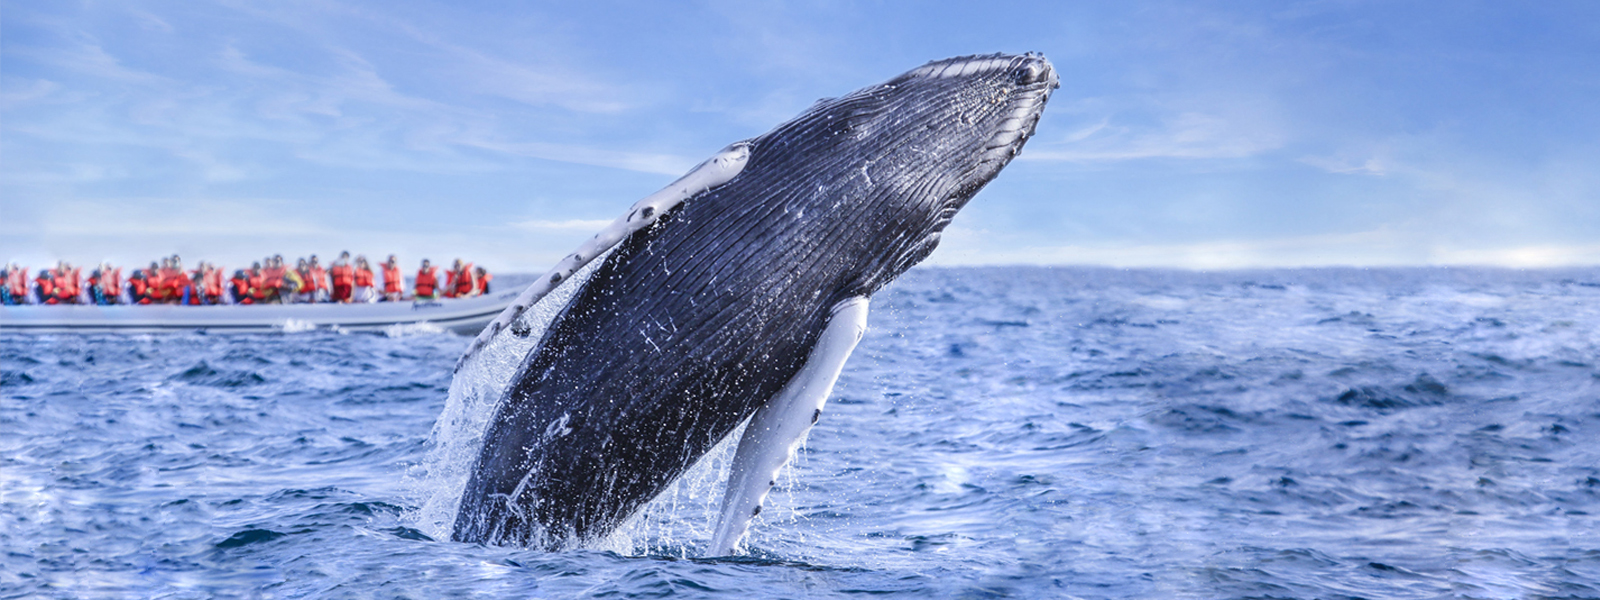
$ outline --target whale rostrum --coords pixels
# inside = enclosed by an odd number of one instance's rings
[[[869,297],[930,254],[953,216],[1015,156],[1032,134],[1058,77],[1044,56],[1033,54],[959,57],[930,63],[882,83],[821,102],[765,134],[730,146],[663,190],[644,199],[545,275],[476,339],[458,366],[476,359],[484,345],[513,327],[524,311],[591,261],[600,260],[547,327],[499,399],[459,505],[452,537],[459,541],[562,549],[608,535],[745,421],[709,555],[734,553],[782,467],[822,414],[827,397],[866,326]]]

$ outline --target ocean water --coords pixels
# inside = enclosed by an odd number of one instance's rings
[[[447,425],[488,404],[450,404],[451,368],[469,339],[420,329],[361,336],[316,331],[280,335],[0,336],[0,598],[881,597],[928,598],[1600,598],[1600,270],[1328,269],[1210,273],[1080,268],[914,269],[874,299],[871,330],[849,363],[819,425],[754,524],[741,557],[704,559],[727,454],[715,454],[622,532],[595,548],[553,553],[448,542],[437,507],[452,492],[448,451],[471,433]]]

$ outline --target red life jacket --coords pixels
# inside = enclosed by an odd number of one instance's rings
[[[417,296],[432,296],[435,292],[438,283],[435,273],[437,267],[425,269],[419,269],[415,281],[415,289],[414,291]]]
[[[121,269],[118,268],[113,271],[102,271],[99,283],[102,295],[106,297],[108,303],[117,303],[121,288],[120,281],[120,273]]]
[[[493,275],[486,272],[477,278],[477,285],[476,289],[479,295],[487,294],[489,290],[489,282],[493,279]]]
[[[374,284],[374,273],[368,268],[360,268],[353,271],[353,285],[356,287],[372,287]]]
[[[9,272],[6,284],[10,289],[11,294],[19,303],[27,292],[27,269],[23,268]]]
[[[202,270],[197,270],[185,276],[191,280],[191,292],[189,296],[188,304],[193,305],[198,305],[203,304],[202,299],[202,295],[206,280],[206,275]]]
[[[162,302],[169,294],[169,283],[166,276],[165,269],[158,269],[156,270],[146,270],[147,293],[149,298],[152,302]]]
[[[193,283],[187,273],[182,271],[177,271],[174,276],[167,280],[168,284],[168,299],[182,303],[185,289],[189,291],[189,300],[190,304],[198,304],[197,294],[194,293],[194,289]]]
[[[261,272],[261,287],[267,290],[276,290],[280,288],[286,271],[286,267],[275,267],[264,267]]]
[[[451,272],[450,275],[449,295],[456,297],[469,296],[475,288],[472,275],[472,264],[467,262],[459,272]]]
[[[266,298],[266,290],[263,283],[265,279],[264,275],[261,271],[257,270],[248,274],[249,291],[250,295],[254,300],[261,301]]]
[[[39,298],[44,304],[56,304],[57,300],[55,296],[55,286],[49,277],[49,271],[45,270],[40,272],[36,280]]]
[[[385,264],[382,268],[384,283],[384,289],[385,293],[401,293],[403,288],[403,281],[398,267],[392,267]]]
[[[78,271],[75,269],[71,271],[57,270],[54,283],[54,294],[57,300],[62,303],[76,303],[78,292]]]
[[[328,284],[326,278],[326,271],[321,266],[309,267],[307,274],[306,272],[302,277],[309,276],[309,281],[306,285],[306,288],[313,291],[318,290],[324,290],[328,289]]]
[[[343,264],[335,264],[329,270],[329,274],[332,280],[332,285],[336,287],[341,286],[351,286],[356,284],[354,282],[356,277],[353,268],[347,263]]]
[[[150,302],[148,295],[149,286],[147,280],[143,277],[135,277],[129,279],[130,290],[130,294],[132,301],[140,304],[149,304]],[[136,271],[136,274],[141,272]]]
[[[242,304],[246,305],[254,303],[251,293],[251,284],[248,276],[237,276],[229,279],[231,290],[237,304]]]
[[[223,292],[224,284],[224,280],[222,270],[214,267],[211,272],[205,277],[205,294],[209,297],[216,298],[220,298]]]

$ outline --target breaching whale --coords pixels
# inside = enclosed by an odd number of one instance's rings
[[[870,296],[931,253],[951,218],[1017,154],[1032,133],[1058,77],[1043,55],[963,56],[929,63],[885,82],[818,103],[764,135],[733,144],[663,190],[644,199],[545,275],[477,338],[457,368],[497,336],[516,331],[525,311],[591,261],[603,259],[546,328],[495,406],[458,508],[451,538],[460,541],[560,549],[604,536],[653,498],[745,420],[708,556],[734,551],[783,466],[820,416],[825,400],[865,328]]]

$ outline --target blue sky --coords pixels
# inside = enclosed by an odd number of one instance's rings
[[[934,59],[971,53],[1039,51],[1053,60],[1062,82],[1025,152],[958,216],[931,264],[1087,264],[1205,268],[1337,265],[1489,264],[1521,267],[1600,263],[1600,2],[702,2],[229,2],[0,2],[0,257],[36,266],[51,261],[138,263],[173,252],[234,266],[267,254],[398,253],[407,264],[462,256],[502,271],[541,271],[639,198],[652,192],[727,143],[762,133],[816,101],[872,84]]]

